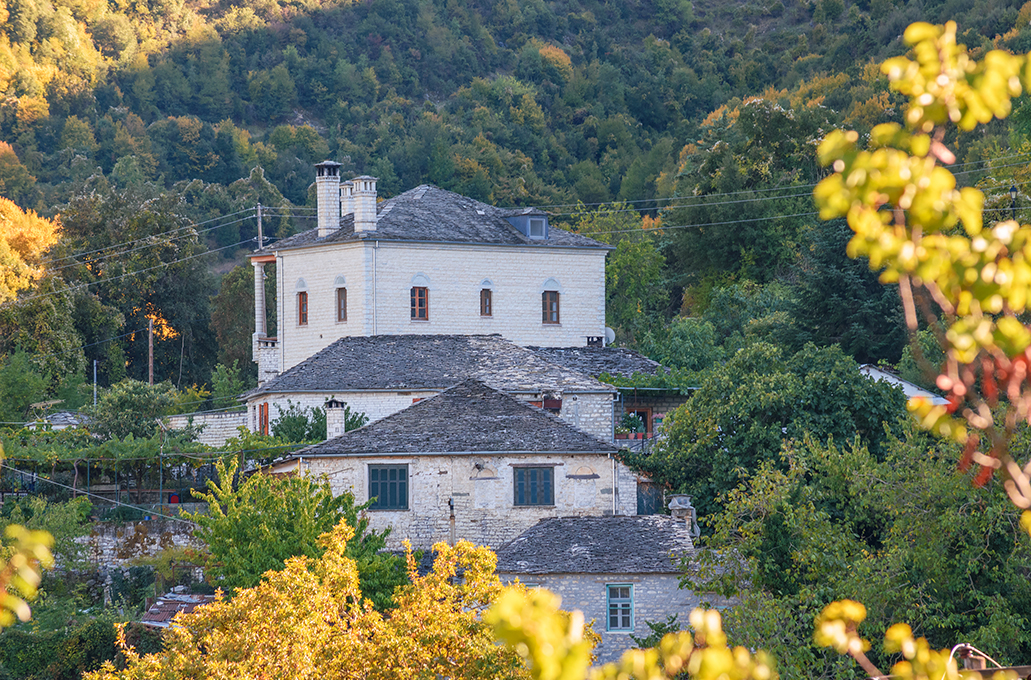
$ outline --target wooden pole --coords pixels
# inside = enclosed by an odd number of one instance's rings
[[[149,376],[149,384],[154,385],[154,359],[153,348],[154,328],[153,319],[148,319],[148,354]]]

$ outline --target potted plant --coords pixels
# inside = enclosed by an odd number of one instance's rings
[[[617,438],[644,439],[645,425],[643,419],[636,413],[627,412],[623,414],[619,427],[616,428]],[[618,436],[621,431],[627,434],[623,437]]]

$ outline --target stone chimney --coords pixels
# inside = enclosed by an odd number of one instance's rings
[[[345,402],[332,398],[325,403],[326,420],[327,430],[327,440],[331,440],[345,433],[345,429],[347,408]]]
[[[340,182],[339,171],[341,164],[327,160],[316,165],[316,187],[318,230],[318,237],[323,238],[340,228]]]
[[[376,178],[368,176],[360,176],[351,180],[353,187],[354,217],[354,232],[366,232],[375,230],[377,218],[376,205]]]
[[[693,538],[697,538],[700,534],[700,529],[696,520],[696,512],[691,503],[691,496],[682,494],[675,494],[670,497],[669,507],[672,517],[685,522],[688,530]]]
[[[354,195],[354,186],[353,181],[349,180],[340,184],[340,194],[341,216],[353,215],[355,206]]]

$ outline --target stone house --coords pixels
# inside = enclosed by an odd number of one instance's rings
[[[629,379],[635,375],[655,375],[668,370],[657,362],[631,350],[613,347],[590,346],[586,347],[530,347],[540,356],[557,365],[597,378],[605,374]],[[654,437],[659,431],[666,415],[689,400],[688,390],[659,387],[617,387],[616,419],[624,413],[636,414],[641,418],[646,438]]]
[[[378,203],[375,178],[363,176],[341,183],[338,163],[327,161],[317,165],[318,227],[279,241],[250,255],[255,274],[255,326],[253,352],[262,382],[294,366],[343,337],[407,334],[497,334],[519,345],[578,346],[603,342],[605,331],[605,257],[612,247],[550,225],[547,213],[537,209],[503,209],[425,184]],[[264,265],[276,263],[277,337],[267,337],[264,296]]]
[[[589,376],[549,361],[539,354],[496,335],[439,335],[400,335],[342,338],[244,395],[248,405],[249,428],[253,431],[268,432],[269,424],[290,403],[321,408],[329,399],[345,402],[353,410],[365,413],[374,422],[471,378],[482,380],[489,386],[554,413],[560,419],[600,439],[612,441],[615,389]],[[328,436],[332,438],[344,432],[335,422],[329,423]]]
[[[638,646],[630,636],[646,637],[651,632],[646,622],[665,622],[670,615],[677,615],[680,623],[686,625],[689,613],[702,602],[695,592],[679,589],[680,559],[692,556],[694,549],[690,528],[685,520],[666,516],[650,515],[623,517],[558,517],[543,519],[497,551],[497,571],[503,582],[520,581],[529,586],[543,587],[561,596],[563,609],[582,611],[587,622],[592,622],[602,641],[595,650],[599,663],[614,661],[626,650]]]
[[[497,549],[543,518],[561,516],[633,515],[636,511],[636,477],[617,459],[618,449],[611,443],[588,434],[543,409],[504,393],[472,378],[367,425],[295,452],[271,464],[271,474],[308,473],[326,475],[335,493],[353,492],[358,502],[377,499],[368,511],[371,528],[380,530],[392,527],[387,546],[396,550],[407,539],[417,548],[428,548],[437,542],[464,539]],[[329,408],[331,420],[339,409]]]

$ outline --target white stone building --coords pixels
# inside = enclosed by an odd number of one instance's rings
[[[342,337],[406,334],[497,334],[518,344],[552,347],[602,344],[605,333],[605,256],[612,247],[550,225],[547,213],[534,209],[501,209],[427,184],[377,203],[375,178],[361,176],[341,184],[338,164],[327,161],[317,165],[318,227],[278,242],[250,256],[255,270],[255,312],[254,359],[259,365],[259,384],[303,361]],[[263,283],[265,263],[276,263],[277,337],[267,338]]]
[[[477,380],[468,380],[368,425],[298,451],[272,464],[272,474],[306,472],[327,477],[335,493],[352,492],[358,502],[377,499],[368,512],[371,528],[381,530],[392,527],[387,546],[397,549],[406,539],[416,548],[429,548],[435,543],[464,539],[497,549],[545,517],[634,515],[636,511],[637,479],[619,460],[616,446],[575,428],[549,412],[491,388]],[[337,416],[329,408],[329,420]]]

